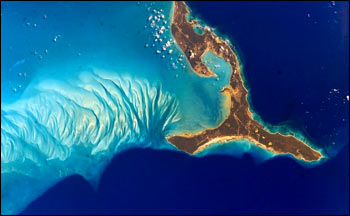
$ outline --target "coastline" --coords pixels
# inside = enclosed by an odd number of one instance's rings
[[[256,122],[259,129],[254,129],[256,134],[261,129],[263,130],[272,136],[278,137],[283,140],[283,139],[291,141],[292,138],[306,146],[306,149],[303,147],[305,151],[309,151],[314,152],[311,154],[320,155],[316,158],[312,159],[308,159],[299,152],[299,150],[294,150],[293,149],[294,153],[289,152],[285,152],[282,150],[278,151],[270,147],[273,143],[269,141],[268,145],[260,143],[256,140],[258,138],[253,139],[250,135],[242,135],[222,136],[210,138],[212,140],[205,139],[208,141],[199,141],[193,145],[197,146],[195,150],[190,153],[195,154],[201,151],[211,145],[217,143],[224,143],[229,141],[236,140],[247,139],[256,145],[276,154],[281,154],[288,153],[292,155],[298,159],[302,159],[306,161],[319,161],[325,157],[322,152],[317,149],[308,141],[306,142],[307,139],[303,136],[293,131],[286,126],[283,127],[288,133],[282,133],[276,128],[283,128],[280,126],[274,126],[275,130],[271,130],[271,127],[268,127],[266,123],[261,121],[261,118],[255,118],[259,115],[254,112],[251,107],[249,103],[249,98],[248,96],[249,92],[247,86],[246,88],[247,83],[242,72],[243,65],[236,52],[233,52],[232,45],[227,38],[224,42],[220,36],[209,30],[204,33],[210,35],[215,42],[208,42],[204,51],[202,49],[201,53],[205,53],[214,49],[212,43],[223,44],[219,47],[225,46],[226,55],[221,52],[213,53],[222,58],[226,61],[231,64],[232,68],[232,74],[231,81],[220,92],[226,95],[227,100],[226,100],[224,108],[228,105],[232,106],[232,99],[234,97],[239,100],[240,95],[245,94],[245,101],[243,100],[246,107],[246,116],[254,122],[251,123],[249,119],[247,127],[250,127],[250,124],[256,124]],[[219,129],[228,120],[233,118],[230,111],[229,114],[217,127],[213,128],[207,128],[203,131],[198,133],[186,133],[174,135],[167,137],[168,141],[173,144],[170,140],[175,139],[179,137],[188,138],[194,139],[195,136],[203,136],[207,131]],[[202,65],[193,66],[194,63],[190,61],[192,58],[187,56],[192,68],[197,75],[201,77],[212,77],[212,71],[208,70],[208,67],[204,66],[204,72],[199,73],[203,67]],[[182,10],[186,17],[189,13],[187,3],[177,3],[183,5],[177,7],[183,7],[177,10]],[[172,16],[172,28],[176,21],[174,21],[175,13],[175,2],[173,2],[172,9],[174,13]],[[193,28],[194,22],[186,20],[180,22],[186,22]],[[183,45],[184,47],[183,41],[180,41],[179,47],[184,51]],[[234,83],[234,87],[233,85],[234,79],[240,80],[241,84]],[[175,40],[178,39],[174,34],[174,30],[172,29],[173,37]],[[233,89],[237,85],[243,89],[237,88]],[[178,31],[182,34],[184,34],[179,28]],[[202,55],[200,55],[200,62],[202,59]],[[242,124],[244,124],[241,121],[237,120]],[[188,36],[187,34],[187,39],[190,40]],[[230,52],[230,57],[227,56]],[[183,140],[181,145],[184,145]],[[264,136],[261,137],[265,140]],[[231,98],[227,98],[229,95]],[[181,12],[177,12],[181,14],[182,16]],[[207,27],[202,27],[205,29]],[[182,23],[178,24],[181,25]],[[182,46],[181,48],[180,43]]]

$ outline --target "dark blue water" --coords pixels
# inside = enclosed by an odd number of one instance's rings
[[[195,17],[199,17],[210,26],[215,27],[218,32],[228,37],[234,45],[243,64],[243,72],[249,91],[250,103],[253,109],[263,120],[273,124],[288,123],[291,127],[304,132],[316,144],[325,149],[327,153],[332,155],[336,151],[349,143],[349,104],[346,97],[349,93],[349,2],[337,2],[334,6],[329,2],[188,2]],[[338,89],[335,93],[333,89]]]
[[[317,145],[323,148],[332,158],[322,165],[309,169],[304,168],[292,159],[284,157],[276,157],[257,166],[248,154],[240,160],[229,156],[210,156],[202,158],[194,158],[177,152],[146,150],[132,150],[116,156],[103,175],[98,191],[94,191],[84,179],[78,176],[71,177],[58,184],[29,206],[23,213],[30,214],[43,213],[80,214],[88,213],[117,214],[149,213],[188,214],[194,213],[257,214],[349,214],[349,104],[345,97],[349,94],[349,3],[337,1],[335,7],[329,2],[272,2],[268,3],[250,2],[189,2],[192,11],[210,26],[216,27],[217,31],[231,39],[244,66],[243,70],[253,110],[265,121],[272,124],[288,123],[290,127],[303,131]]]
[[[257,166],[248,154],[240,160],[229,156],[210,156],[202,158],[195,158],[177,152],[167,151],[141,150],[131,150],[116,156],[103,175],[99,188],[97,192],[80,176],[72,176],[61,182],[49,190],[41,197],[26,208],[21,214],[164,214],[302,214],[348,214],[349,168],[348,146],[332,160],[313,169],[307,170],[289,158],[275,158]]]

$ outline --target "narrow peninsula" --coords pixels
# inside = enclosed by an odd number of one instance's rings
[[[291,135],[283,135],[279,133],[272,133],[265,130],[257,121],[252,118],[252,114],[249,110],[249,104],[247,98],[248,91],[244,86],[236,54],[230,47],[227,42],[222,40],[207,27],[202,27],[203,33],[198,35],[194,30],[194,26],[198,26],[198,22],[186,20],[189,13],[186,3],[175,1],[173,7],[174,12],[171,27],[172,34],[177,44],[181,48],[195,73],[202,77],[212,77],[217,75],[208,68],[202,61],[202,56],[208,51],[212,52],[223,59],[230,64],[232,71],[229,84],[222,89],[221,93],[225,94],[230,108],[229,114],[225,120],[217,127],[207,129],[198,133],[174,135],[167,137],[168,141],[179,149],[188,153],[193,154],[204,149],[212,144],[225,142],[242,139],[246,139],[255,144],[276,154],[283,154],[290,153],[295,157],[307,161],[315,161],[320,160],[322,156],[320,152],[312,148],[302,141]]]

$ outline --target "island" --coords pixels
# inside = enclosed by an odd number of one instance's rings
[[[255,144],[263,148],[276,154],[290,154],[299,159],[306,161],[317,161],[322,158],[322,154],[294,136],[268,132],[262,125],[252,118],[252,114],[249,110],[249,105],[247,97],[248,91],[244,86],[238,61],[236,55],[227,42],[221,39],[207,27],[201,27],[204,33],[198,34],[194,31],[194,27],[198,27],[198,22],[194,20],[190,21],[186,18],[189,14],[188,7],[185,2],[175,1],[173,4],[173,16],[171,26],[171,31],[175,41],[184,53],[193,71],[201,77],[213,77],[218,76],[208,68],[202,61],[202,56],[209,51],[222,58],[231,65],[232,73],[229,84],[219,91],[227,96],[227,104],[230,110],[229,114],[223,122],[216,128],[209,128],[198,133],[173,135],[165,138],[180,150],[193,154],[202,150],[215,143],[222,143],[235,140],[246,139]]]

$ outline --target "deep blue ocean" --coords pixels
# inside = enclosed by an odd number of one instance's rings
[[[268,160],[258,161],[252,152],[237,155],[228,151],[235,151],[234,146],[217,148],[204,157],[195,157],[176,151],[148,148],[132,148],[117,154],[104,171],[96,188],[80,175],[72,175],[59,182],[26,207],[21,214],[335,214],[349,214],[349,102],[346,98],[349,94],[349,2],[188,2],[193,17],[214,28],[217,34],[231,41],[242,65],[243,76],[249,92],[248,99],[253,113],[266,127],[279,125],[301,133],[316,147],[323,150],[328,157],[326,161],[311,167],[304,166],[293,158],[284,156],[276,156]],[[90,3],[85,6],[74,3],[72,9],[65,5],[67,11],[81,7],[81,13],[70,13],[62,23],[68,23],[66,29],[57,22],[41,30],[49,33],[51,43],[41,43],[38,35],[32,44],[16,32],[29,22],[44,26],[43,14],[47,14],[47,19],[56,16],[63,19],[59,11],[46,2],[42,9],[17,11],[20,16],[16,18],[10,12],[10,22],[3,24],[6,11],[2,9],[2,32],[13,23],[22,22],[22,26],[13,27],[5,41],[1,40],[2,47],[1,52],[12,63],[6,63],[1,57],[2,103],[16,100],[22,93],[13,94],[13,83],[19,72],[5,74],[18,61],[24,58],[26,63],[22,65],[28,73],[28,77],[35,75],[27,68],[39,68],[38,55],[44,56],[45,68],[56,69],[51,64],[59,58],[77,60],[76,66],[69,63],[71,67],[84,70],[88,62],[98,61],[98,67],[117,68],[122,71],[135,70],[135,76],[152,77],[165,83],[163,88],[174,93],[190,82],[193,91],[208,83],[192,75],[187,69],[173,70],[167,56],[165,63],[159,64],[159,58],[153,61],[154,50],[149,51],[152,42],[142,40],[149,32],[140,30],[146,24],[148,16],[139,20],[124,19],[114,22],[109,17],[117,17],[113,7],[96,10],[100,3]],[[203,90],[204,97],[190,92],[178,93],[183,98],[211,98],[213,102],[208,102],[208,110],[201,110],[202,105],[184,99],[183,115],[187,121],[178,123],[186,129],[196,130],[219,123],[225,115],[216,104],[223,99],[213,93],[223,86],[220,82],[213,91]],[[121,10],[125,17],[138,10],[138,2],[134,2],[130,11]],[[196,109],[204,124],[190,119]],[[27,44],[29,48],[24,52],[8,51]],[[23,89],[32,79],[23,79],[23,73],[19,79]],[[132,58],[142,58],[143,67],[131,62]],[[131,22],[135,26],[135,33],[131,30],[123,32],[122,28],[134,29],[124,23]],[[57,32],[62,35],[54,45],[51,41]],[[54,57],[45,59],[45,47],[51,55],[55,51]],[[169,4],[157,2],[166,11],[170,10]],[[136,54],[129,50],[136,49],[139,45],[143,48]],[[32,53],[30,59],[25,56],[33,51],[32,46],[39,54]],[[170,70],[172,74],[164,75],[159,71]],[[113,41],[113,35],[117,33],[119,41]],[[105,63],[116,59],[121,63]],[[83,47],[97,42],[98,46]],[[207,111],[208,115],[217,117],[206,117],[202,112]],[[1,5],[10,11],[10,5]],[[108,26],[110,34],[104,35]],[[129,41],[136,34],[138,38]],[[69,46],[68,37],[74,49]],[[49,78],[59,76],[53,73]],[[56,7],[64,3],[56,2]],[[99,45],[105,49],[100,52]],[[5,78],[12,81],[5,83]],[[120,42],[124,37],[126,42]],[[183,67],[178,61],[178,67]]]

